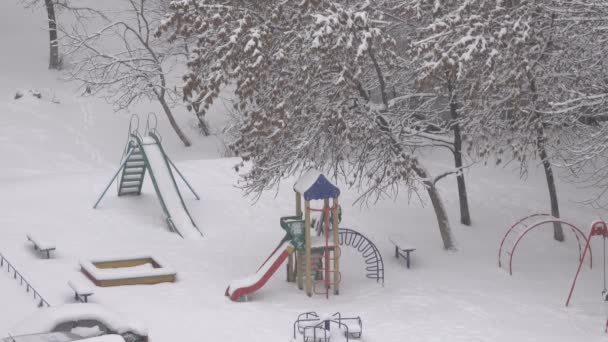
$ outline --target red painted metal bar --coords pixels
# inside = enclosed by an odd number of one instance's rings
[[[605,237],[608,236],[608,227],[604,221],[596,221],[592,223],[591,230],[586,240],[586,245],[583,254],[582,258],[579,263],[568,297],[565,305],[568,306],[570,302],[573,293],[584,259],[587,250],[591,251],[590,245],[590,241],[593,236],[601,236]]]
[[[329,227],[330,209],[329,205],[324,206],[324,210],[327,209],[325,212],[324,219],[325,228],[324,226],[325,244],[325,287],[327,292],[326,295],[326,299],[330,298],[329,297],[330,281],[330,270],[329,245]],[[334,246],[336,243],[334,240]]]
[[[559,223],[563,224],[567,226],[572,230],[575,235],[580,234],[585,238],[585,234],[578,228],[572,224],[569,223],[562,220],[556,219],[549,219],[551,220],[546,220],[535,223],[522,232],[519,236],[512,248],[511,253],[509,257],[509,274],[512,275],[512,262],[513,258],[516,248],[521,240],[527,233],[533,229],[538,227],[544,224],[551,223]],[[577,237],[577,241],[579,244],[579,261],[583,262],[584,260],[585,253],[581,254],[581,250],[580,241]],[[590,265],[592,268],[592,253],[590,248]]]
[[[548,216],[552,217],[552,215],[544,213],[537,213],[525,217],[521,219],[512,225],[507,231],[503,237],[499,248],[498,257],[498,264],[500,268],[501,266],[501,256],[504,243],[507,237],[511,232],[514,228],[524,221],[530,218],[541,216]]]
[[[584,260],[581,260],[577,269],[569,294],[565,305],[568,306],[574,290],[578,276],[579,274]],[[589,246],[590,239],[591,237],[591,233],[587,239],[585,248],[583,252],[583,257],[584,257]]]

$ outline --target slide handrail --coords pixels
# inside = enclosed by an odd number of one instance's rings
[[[154,139],[160,150],[164,158],[165,163],[171,177],[174,186],[177,191],[177,193],[183,208],[188,216],[193,226],[198,230],[201,235],[203,235],[193,219],[188,209],[182,196],[175,178],[171,170],[171,166],[168,160],[168,158],[163,148],[159,137],[152,132],[149,132],[147,135]],[[159,195],[160,198],[160,192]]]
[[[167,216],[167,224],[170,226],[171,230],[175,232],[183,238],[180,232],[176,230],[163,197],[154,175],[154,171],[152,168],[148,167],[149,174],[155,189],[163,210]],[[149,161],[144,148],[143,147],[143,142],[140,137],[136,135],[132,135],[133,138],[137,143],[140,149],[146,165],[150,165]]]

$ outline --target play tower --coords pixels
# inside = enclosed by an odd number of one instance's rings
[[[340,263],[340,254],[339,239],[339,200],[340,190],[322,174],[315,170],[311,170],[301,176],[294,186],[296,201],[296,217],[304,217],[304,247],[295,250],[295,257],[290,254],[288,262],[288,281],[296,281],[299,289],[304,289],[309,297],[314,293],[329,296],[330,289],[333,289],[334,294],[338,295],[341,276],[339,269]],[[311,212],[320,212],[320,221],[317,225],[319,236],[311,236],[312,227]],[[311,208],[311,201],[323,201],[323,208]],[[321,284],[316,280],[322,280],[322,288],[318,289]],[[302,212],[302,200],[304,200],[304,207]]]

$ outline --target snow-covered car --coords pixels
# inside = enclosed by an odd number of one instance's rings
[[[106,342],[148,342],[148,336],[147,330],[140,322],[135,322],[120,314],[110,310],[98,304],[90,303],[81,303],[77,304],[68,304],[56,307],[42,308],[13,328],[11,337],[0,340],[2,342],[43,342],[47,341],[60,342],[83,341]]]

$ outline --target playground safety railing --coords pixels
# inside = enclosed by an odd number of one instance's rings
[[[38,299],[40,300],[38,306],[43,308],[44,306],[49,307],[51,306],[41,295],[23,276],[0,252],[0,269],[4,269],[5,264],[8,272],[6,273],[12,273],[14,279],[20,282],[20,285],[26,285],[26,292],[30,293],[30,289],[33,293],[33,297],[35,300]]]

